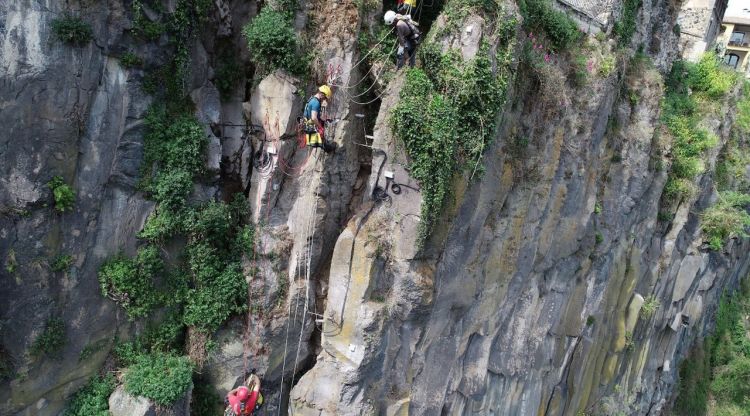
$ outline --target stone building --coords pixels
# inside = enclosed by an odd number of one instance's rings
[[[689,60],[697,60],[703,52],[712,47],[716,41],[721,29],[721,24],[728,5],[728,0],[687,0],[684,4],[677,20],[679,26],[680,36],[680,51],[683,57]]]

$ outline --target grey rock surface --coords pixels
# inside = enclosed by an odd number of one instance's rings
[[[243,264],[250,284],[249,315],[234,318],[212,336],[216,344],[200,374],[221,396],[237,385],[251,367],[262,373],[267,412],[309,415],[410,414],[576,415],[578,411],[619,402],[625,414],[656,414],[665,409],[675,388],[679,363],[694,340],[705,334],[722,291],[735,287],[750,267],[748,239],[732,240],[722,252],[709,252],[703,244],[698,213],[715,199],[711,175],[700,176],[695,197],[682,202],[669,226],[656,220],[667,169],[656,170],[652,160],[662,151],[653,140],[658,125],[663,76],[675,56],[674,13],[668,0],[643,1],[633,44],[642,44],[655,65],[634,73],[620,67],[609,77],[593,77],[582,92],[564,84],[565,108],[548,108],[531,78],[519,72],[494,141],[483,156],[484,174],[472,180],[457,178],[453,198],[425,249],[415,249],[422,197],[419,184],[410,176],[407,155],[390,130],[389,112],[398,102],[405,72],[397,73],[378,102],[360,105],[350,91],[367,74],[355,43],[362,22],[356,8],[330,2],[304,2],[294,17],[299,31],[312,21],[321,29],[310,47],[318,53],[307,85],[276,71],[254,86],[239,82],[228,98],[221,98],[215,85],[216,34],[232,42],[239,57],[248,57],[240,27],[257,13],[258,3],[215,0],[215,22],[191,47],[189,94],[210,141],[206,156],[207,177],[193,188],[192,203],[243,192],[249,200],[258,235],[257,254]],[[152,100],[140,89],[144,71],[124,68],[118,57],[132,46],[158,66],[164,45],[130,45],[127,1],[87,5],[95,41],[78,47],[61,44],[51,34],[51,20],[65,11],[68,2],[23,0],[0,4],[0,226],[0,350],[12,359],[14,377],[0,381],[0,415],[58,415],[67,399],[103,366],[115,339],[126,339],[144,328],[100,294],[97,271],[102,262],[118,252],[135,253],[136,235],[155,206],[137,190],[143,148],[144,114]],[[327,136],[339,146],[331,155],[304,146],[296,139],[296,119],[308,98],[323,81],[334,85],[335,96],[325,109],[333,120]],[[442,46],[460,49],[463,58],[473,57],[492,28],[484,16],[469,14]],[[57,316],[65,322],[67,341],[59,357],[30,357],[28,351],[47,320]],[[71,212],[55,213],[47,183],[56,174],[75,189],[77,203]],[[110,399],[112,414],[152,414],[155,407],[118,389]],[[708,125],[721,140],[708,159],[711,167],[730,134],[733,112],[727,104]],[[373,190],[386,184],[385,171],[392,172],[403,190],[387,204],[372,199]],[[50,262],[59,254],[72,254],[75,263],[67,272],[52,272]],[[588,8],[595,19],[608,20],[610,1],[600,1]],[[650,319],[639,319],[645,298],[657,298],[660,304]],[[595,42],[596,57],[613,56],[614,43]],[[618,96],[624,87],[640,93],[635,105]],[[264,127],[265,133],[243,131],[244,119]],[[189,396],[171,412],[188,415]],[[529,138],[526,150],[512,149],[517,137]],[[375,127],[355,115],[376,113]],[[88,359],[80,360],[83,349],[99,346]],[[613,118],[622,126],[616,133],[607,129]],[[6,266],[11,258],[18,266],[11,272]]]

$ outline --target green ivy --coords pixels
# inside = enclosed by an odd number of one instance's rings
[[[89,23],[86,22],[79,17],[66,14],[59,18],[53,19],[51,23],[52,31],[59,40],[66,43],[74,45],[82,45],[90,42],[93,37],[93,31]]]
[[[496,116],[504,102],[509,76],[506,71],[509,65],[504,51],[494,56],[498,69],[494,72],[488,45],[483,45],[477,57],[465,63],[456,50],[442,54],[436,44],[426,44],[421,53],[424,69],[411,69],[407,72],[405,84],[400,93],[400,101],[392,111],[390,121],[396,136],[403,142],[410,159],[410,173],[420,184],[423,201],[421,209],[418,242],[420,246],[425,242],[441,213],[455,173],[463,168],[479,168],[481,155],[494,136],[496,123]]]
[[[306,64],[305,60],[297,58],[298,41],[290,18],[283,13],[269,8],[263,8],[258,16],[252,19],[243,29],[243,34],[247,41],[251,57],[256,64],[261,65],[269,71],[280,68],[285,69],[296,74],[305,72]]]
[[[66,337],[65,324],[63,320],[59,318],[50,318],[46,323],[42,333],[36,338],[31,347],[30,350],[32,356],[38,356],[42,355],[55,356],[59,355],[66,342]]]
[[[115,377],[111,374],[94,377],[70,399],[63,414],[65,416],[110,416],[108,400],[115,388],[116,384]]]
[[[53,194],[55,209],[59,212],[71,211],[75,203],[75,194],[71,186],[67,184],[61,176],[54,176],[47,185],[51,190]]]
[[[172,404],[182,397],[192,385],[192,365],[188,358],[164,353],[141,354],[134,358],[134,362],[127,370],[124,377],[125,390],[132,395],[147,397],[160,405],[167,406]]]

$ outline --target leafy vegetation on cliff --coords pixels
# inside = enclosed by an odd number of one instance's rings
[[[136,358],[134,364],[129,367],[124,377],[125,390],[133,395],[146,397],[161,405],[170,405],[182,397],[192,384],[192,366],[188,358],[162,353],[140,355]]]
[[[675,62],[666,83],[666,94],[663,106],[662,119],[673,139],[672,152],[672,165],[664,192],[664,196],[669,205],[675,205],[681,200],[691,196],[695,193],[694,179],[705,170],[704,160],[705,152],[717,144],[718,139],[702,125],[706,107],[727,94],[737,78],[735,73],[721,67],[715,55],[706,53],[698,64],[680,61]]]
[[[291,21],[291,17],[282,12],[273,10],[269,8],[263,8],[260,14],[249,22],[243,29],[243,33],[248,43],[248,48],[255,63],[264,66],[269,72],[280,67],[292,73],[300,73],[305,71],[305,60],[297,56],[298,42]]]
[[[75,45],[82,45],[89,42],[93,37],[93,31],[89,23],[88,23],[81,18],[70,14],[64,14],[60,17],[55,19],[51,22],[52,30],[56,37],[63,42]]]
[[[412,69],[408,71],[404,87],[400,93],[400,101],[391,112],[391,124],[396,136],[403,142],[410,159],[411,175],[419,181],[423,200],[421,209],[418,242],[420,246],[425,242],[440,216],[455,173],[465,169],[473,173],[480,168],[482,153],[494,136],[497,121],[496,116],[505,101],[505,94],[511,75],[509,71],[516,20],[509,14],[505,15],[501,9],[495,9],[495,13],[504,17],[499,19],[495,35],[500,45],[494,54],[488,44],[482,45],[476,58],[465,62],[457,51],[442,52],[440,46],[434,41],[422,46],[420,52],[424,69]]]
[[[718,140],[703,124],[703,119],[719,105],[740,79],[736,72],[723,67],[715,55],[709,52],[696,64],[680,61],[676,61],[666,82],[667,90],[663,105],[662,120],[672,138],[672,164],[664,191],[663,200],[670,206],[675,206],[682,200],[693,196],[696,191],[695,179],[707,169],[704,160],[708,150],[717,145]],[[743,184],[745,167],[750,155],[739,143],[738,134],[746,134],[750,124],[750,102],[745,91],[737,106],[738,111],[735,137],[729,140],[716,168],[717,183],[720,191],[717,202],[701,214],[702,227],[711,249],[718,251],[731,236],[747,236],[745,230],[750,224],[750,216],[745,209],[750,203],[750,195],[744,193],[747,189]]]
[[[117,343],[114,353],[119,366],[128,368],[124,380],[127,392],[149,398],[161,405],[167,405],[182,396],[192,383],[193,367],[186,353],[198,363],[205,354],[206,341],[199,346],[186,344],[188,328],[206,338],[230,316],[247,310],[247,286],[241,264],[242,257],[252,253],[253,227],[244,220],[248,208],[242,194],[230,202],[208,200],[197,202],[200,198],[192,197],[196,182],[200,182],[205,172],[206,128],[194,117],[187,90],[189,70],[189,43],[206,17],[211,3],[206,0],[177,0],[173,14],[163,14],[158,22],[146,18],[141,1],[133,2],[134,17],[145,25],[136,29],[145,41],[167,36],[173,51],[170,61],[156,70],[150,70],[144,82],[144,89],[154,96],[154,103],[147,113],[144,151],[139,188],[157,205],[138,236],[142,242],[134,258],[120,254],[104,262],[98,272],[102,294],[112,299],[125,309],[131,319],[141,319],[147,328],[130,341]]]
[[[544,32],[551,42],[552,49],[558,51],[568,49],[581,39],[582,34],[578,28],[578,25],[565,13],[555,8],[552,4],[550,0],[518,0],[518,5],[521,13],[524,18],[524,26],[531,31],[540,31]]]
[[[674,405],[674,414],[699,416],[706,415],[709,409],[709,398],[716,399],[710,414],[719,415],[736,415],[741,416],[750,414],[750,338],[748,334],[750,323],[746,318],[750,313],[750,278],[745,277],[741,285],[741,289],[733,295],[725,295],[720,302],[716,317],[716,326],[714,332],[685,359],[680,366],[680,379],[678,395]]]
[[[47,321],[43,330],[37,337],[32,345],[30,350],[31,354],[36,356],[44,354],[50,356],[54,356],[58,355],[64,346],[67,340],[64,321],[59,318],[50,318]]]
[[[51,189],[53,196],[55,209],[59,212],[71,211],[75,203],[75,194],[71,186],[67,184],[61,176],[54,176],[47,185]]]
[[[110,416],[109,409],[108,400],[115,388],[116,383],[114,375],[110,374],[103,376],[97,376],[93,378],[70,399],[63,416]]]

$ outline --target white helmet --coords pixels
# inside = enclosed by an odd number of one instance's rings
[[[390,10],[386,12],[384,16],[384,21],[386,25],[392,25],[396,17],[396,13],[393,11]]]

